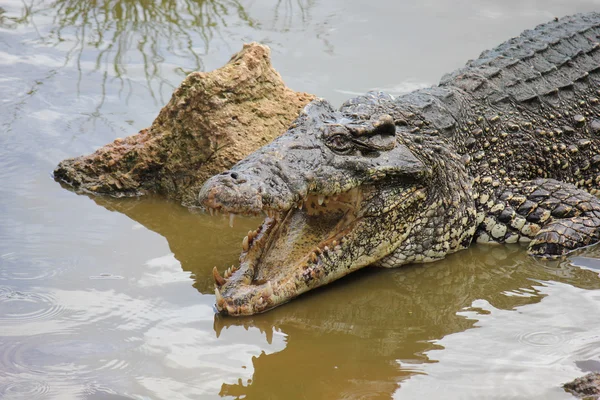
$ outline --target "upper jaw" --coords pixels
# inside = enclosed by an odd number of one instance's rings
[[[331,188],[324,185],[318,185],[312,184],[313,188],[309,193],[309,183],[303,184],[293,183],[284,185],[280,185],[274,188],[259,179],[250,179],[239,172],[233,170],[212,177],[205,182],[198,195],[198,203],[212,213],[214,211],[229,213],[249,215],[259,215],[263,213],[271,217],[294,208],[300,208],[308,206],[319,206],[326,205],[329,201],[344,198],[346,202],[353,204],[360,201],[360,186],[356,180],[352,185],[348,180],[345,187],[339,187]]]
[[[270,214],[274,212],[286,211],[298,204],[298,200],[307,196],[305,187],[292,188],[284,182],[273,183],[252,175],[233,170],[214,176],[205,182],[198,195],[198,203],[209,210],[224,212],[255,215],[264,212]]]

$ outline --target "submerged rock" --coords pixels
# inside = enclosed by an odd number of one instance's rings
[[[54,171],[54,177],[82,191],[119,197],[158,193],[179,201],[186,205],[193,205],[200,187],[206,179],[227,169],[253,151],[266,144],[285,131],[304,106],[313,99],[313,95],[294,91],[286,87],[279,74],[271,65],[269,48],[256,43],[247,44],[223,67],[211,72],[196,72],[189,74],[174,92],[170,101],[161,111],[150,127],[124,139],[117,139],[91,154],[62,161]]]
[[[596,400],[600,398],[600,372],[592,372],[584,376],[576,379],[571,382],[564,384],[563,386],[566,391],[580,398],[588,400]]]

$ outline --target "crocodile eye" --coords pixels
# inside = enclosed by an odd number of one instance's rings
[[[333,150],[337,152],[344,153],[351,151],[353,147],[352,142],[347,135],[341,134],[335,134],[327,139],[327,145]]]

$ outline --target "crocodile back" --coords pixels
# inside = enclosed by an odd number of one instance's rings
[[[492,182],[495,187],[538,178],[551,178],[574,184],[595,193],[600,184],[600,13],[586,13],[567,17],[541,25],[482,53],[478,59],[468,62],[466,66],[444,76],[439,85],[415,91],[395,98],[379,93],[372,93],[348,101],[340,108],[343,112],[365,114],[389,113],[401,123],[398,127],[399,140],[408,141],[420,135],[437,136],[462,157],[476,188],[480,182]]]
[[[468,62],[465,67],[444,76],[439,86],[454,86],[462,89],[471,94],[474,98],[494,104],[506,102],[524,104],[542,102],[557,105],[563,100],[568,100],[576,95],[577,87],[582,85],[587,89],[590,83],[597,84],[600,79],[600,13],[587,13],[570,16],[538,26],[534,29],[524,31],[520,36],[513,38],[490,50],[484,51],[478,59]]]
[[[567,17],[541,25],[505,42],[494,49],[483,52],[478,59],[468,62],[466,66],[445,76],[434,90],[455,93],[446,100],[437,94],[435,102],[443,103],[445,109],[451,113],[456,123],[446,134],[458,153],[462,155],[476,183],[481,178],[504,184],[513,184],[527,179],[550,178],[575,184],[594,193],[600,188],[600,28],[600,13],[586,13]]]

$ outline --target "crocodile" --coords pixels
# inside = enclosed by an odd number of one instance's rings
[[[300,295],[367,266],[394,268],[410,263],[432,262],[476,243],[525,243],[531,255],[553,259],[600,241],[600,203],[596,196],[600,183],[600,13],[584,13],[557,19],[529,30],[468,62],[466,66],[442,77],[440,84],[396,97],[382,92],[370,92],[347,101],[338,109],[320,97],[308,104],[284,134],[226,171],[207,180],[197,196],[200,204],[212,213],[266,215],[261,225],[243,238],[240,262],[223,273],[213,268],[217,311],[237,317],[267,311]]]

